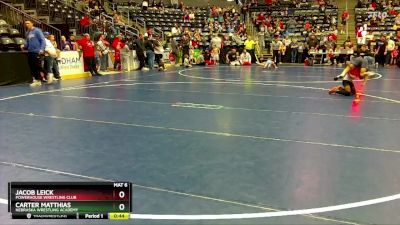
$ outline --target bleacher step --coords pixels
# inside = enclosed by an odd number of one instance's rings
[[[50,17],[48,16],[37,16],[38,20],[39,20],[48,24],[50,23]]]
[[[23,11],[33,17],[37,17],[37,11],[35,10],[25,10]]]

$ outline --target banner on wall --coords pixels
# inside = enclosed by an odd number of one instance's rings
[[[59,68],[61,76],[75,75],[84,73],[84,67],[83,58],[79,56],[79,52],[75,51],[64,51],[60,53],[60,55]]]

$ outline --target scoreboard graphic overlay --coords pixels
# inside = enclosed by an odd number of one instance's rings
[[[129,182],[10,182],[8,185],[8,210],[12,215],[12,219],[112,219],[119,220],[128,219],[132,210],[132,184]]]

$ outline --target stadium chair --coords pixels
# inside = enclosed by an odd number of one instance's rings
[[[5,20],[2,20],[1,18],[0,23],[0,27],[4,27],[8,26],[8,25]]]
[[[12,49],[15,49],[15,44],[12,39],[11,39],[8,37],[1,37],[0,40],[0,50],[3,51],[8,51]]]
[[[9,28],[9,33],[10,37],[16,37],[20,36],[20,32],[16,29],[12,28]]]
[[[5,28],[1,28],[0,26],[0,37],[9,37],[9,33],[7,29]]]

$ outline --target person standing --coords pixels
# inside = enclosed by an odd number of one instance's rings
[[[271,43],[271,47],[273,54],[273,61],[276,63],[274,64],[279,64],[280,60],[280,53],[281,45],[283,45],[281,41],[280,41],[278,37],[274,39],[273,40]]]
[[[47,83],[49,84],[53,82],[53,78],[57,80],[58,80],[62,77],[60,77],[59,69],[57,61],[56,61],[58,56],[57,51],[57,50],[52,42],[53,39],[54,41],[54,36],[51,35],[47,32],[45,32],[44,35],[47,38],[45,39],[46,45],[45,49],[44,66],[45,67],[47,74]]]
[[[184,55],[189,55],[189,53],[190,47],[189,49],[190,44],[190,40],[188,36],[189,35],[184,35],[181,41],[182,53],[183,57]],[[182,65],[184,62],[184,57],[182,59]]]
[[[341,16],[342,26],[342,28],[340,32],[342,34],[344,34],[346,29],[347,21],[349,18],[349,13],[346,9],[345,12],[344,10]]]
[[[148,40],[150,39],[145,38],[144,47],[145,45],[147,59],[147,63],[149,67],[150,70],[154,68],[155,55],[154,50],[154,45],[153,40]]]
[[[299,49],[299,46],[297,40],[293,40],[290,45],[291,53],[291,63],[296,63],[297,61],[297,57]]]
[[[114,63],[114,70],[122,71],[121,70],[122,66],[121,65],[121,49],[125,47],[125,43],[123,42],[121,38],[122,38],[121,35],[117,35],[115,39],[114,39],[112,43],[112,47],[113,47],[115,52]]]
[[[163,70],[166,68],[163,68],[164,66],[163,60],[162,60],[164,52],[164,49],[161,37],[160,36],[156,36],[156,40],[154,40],[154,44],[155,62],[158,64],[159,70]]]
[[[70,48],[71,46],[70,50],[75,51],[79,50],[78,49],[76,38],[74,35],[71,35],[68,41],[70,44]]]
[[[255,63],[256,61],[255,54],[254,50],[255,46],[256,43],[252,39],[250,36],[244,43],[245,47],[245,49],[249,54],[250,52],[251,58],[252,63]]]
[[[387,51],[387,43],[384,35],[382,35],[380,39],[377,41],[375,49],[375,60],[377,64],[383,67],[385,63]]]
[[[38,86],[42,84],[40,83],[46,81],[44,76],[46,73],[42,66],[41,56],[44,52],[46,45],[45,38],[42,31],[38,28],[34,27],[33,22],[27,19],[24,23],[26,30],[27,28],[26,37],[26,44],[20,47],[23,49],[28,51],[28,61],[32,76],[33,76],[33,81],[30,86]]]
[[[395,49],[396,44],[392,38],[389,38],[388,42],[387,40],[387,47],[386,62],[384,62],[388,65],[390,64],[391,60],[392,51]]]
[[[109,61],[108,62],[109,52],[109,42],[106,40],[104,35],[102,33],[99,37],[97,44],[96,42],[97,50],[99,52],[100,60],[100,71],[106,72],[108,71],[108,67]]]
[[[149,69],[145,67],[145,60],[146,56],[145,55],[146,49],[144,45],[144,35],[142,34],[140,34],[136,40],[135,42],[136,46],[136,51],[137,57],[139,61],[140,65],[139,66],[139,70],[149,70]]]
[[[303,63],[303,55],[304,49],[305,47],[303,42],[299,42],[301,43],[298,43],[298,58],[296,60],[297,63]]]
[[[95,45],[92,40],[91,42],[90,35],[87,33],[86,32],[83,36],[83,38],[79,40],[78,41],[77,43],[82,51],[83,55],[84,62],[92,76],[101,76],[101,74],[97,72],[95,57]]]

